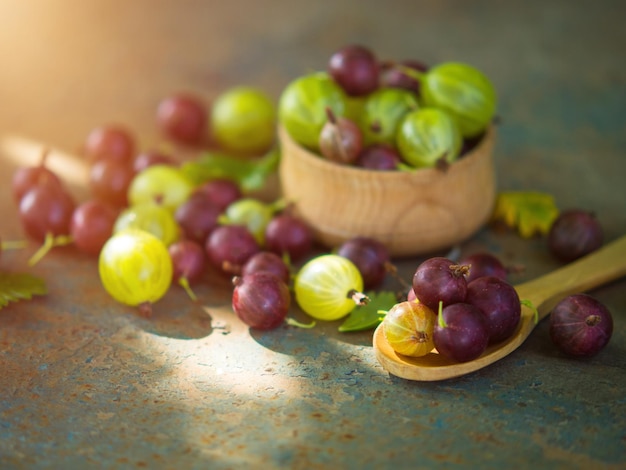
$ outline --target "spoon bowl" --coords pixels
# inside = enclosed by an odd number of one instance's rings
[[[589,290],[626,275],[626,235],[588,255],[543,276],[515,286],[520,299],[529,301],[538,311],[537,322],[534,309],[523,306],[520,321],[516,330],[508,339],[489,346],[481,356],[471,361],[460,363],[448,359],[434,351],[422,357],[409,357],[396,353],[385,339],[381,323],[374,332],[373,345],[377,360],[390,374],[409,380],[422,381],[437,381],[462,376],[483,368],[501,359],[511,353],[521,345],[534,329],[539,320],[545,318],[562,298],[568,295]]]

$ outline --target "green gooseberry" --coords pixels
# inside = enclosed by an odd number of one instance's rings
[[[354,122],[359,122],[360,118],[364,111],[367,95],[363,96],[354,96],[346,95],[346,109],[344,117],[348,118]]]
[[[295,79],[285,88],[279,100],[279,120],[293,139],[300,144],[317,152],[319,148],[318,140],[321,130],[327,120],[327,108],[330,108],[335,116],[345,116],[348,106],[348,102],[346,94],[336,82],[325,72],[316,72]]]
[[[476,136],[482,133],[492,120],[495,114],[497,97],[493,84],[482,72],[467,64],[455,62],[447,62],[431,68],[423,77],[421,83],[421,95],[426,106],[440,108],[449,112],[458,123],[462,136],[467,138]]]
[[[263,91],[254,87],[240,86],[230,89],[218,96],[213,103],[210,122],[214,137],[224,148],[235,152],[248,153],[262,152],[270,148],[274,141],[275,135],[276,113],[275,105],[269,96]]]
[[[404,161],[411,166],[417,168],[428,168],[436,166],[440,161],[451,163],[457,159],[461,150],[462,138],[459,128],[455,120],[446,111],[436,108],[421,108],[407,114],[400,124],[396,138],[398,149]]]
[[[242,225],[246,227],[261,246],[265,241],[265,230],[274,215],[285,206],[285,201],[280,199],[272,203],[267,203],[251,197],[245,197],[232,202],[218,218],[218,223],[225,225]]]
[[[396,88],[380,88],[369,95],[365,101],[359,124],[362,130],[365,144],[386,144],[395,146],[395,139],[397,131],[401,121],[407,113],[418,108],[418,103],[417,96],[412,92],[407,90]]]

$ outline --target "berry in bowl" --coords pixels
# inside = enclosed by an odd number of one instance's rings
[[[474,67],[461,63],[445,63],[429,68],[379,62],[371,52],[361,46],[348,46],[336,52],[329,62],[328,70],[311,73],[295,79],[284,89],[279,102],[279,136],[282,154],[279,173],[283,196],[293,204],[294,211],[310,225],[319,243],[332,247],[357,236],[374,238],[385,244],[393,257],[414,256],[447,248],[470,237],[488,221],[492,213],[496,190],[493,152],[496,130],[493,122],[496,106],[495,91],[488,79]],[[383,80],[395,66],[395,77],[403,74],[413,80]]]

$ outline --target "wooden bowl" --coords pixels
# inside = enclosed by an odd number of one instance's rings
[[[452,164],[444,171],[436,169],[421,169],[413,171],[375,171],[330,162],[297,144],[283,127],[278,130],[282,151],[279,173],[282,195],[294,204],[295,212],[311,226],[318,241],[328,247],[334,247],[356,236],[372,237],[385,244],[393,257],[401,257],[430,253],[449,247],[468,238],[484,225],[491,216],[495,199],[495,172],[492,156],[496,129],[492,126],[474,149]]]

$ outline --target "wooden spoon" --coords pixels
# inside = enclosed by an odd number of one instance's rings
[[[550,273],[515,287],[521,300],[529,300],[538,310],[540,320],[546,317],[560,300],[567,295],[586,291],[626,275],[626,235],[588,255]],[[423,381],[437,381],[461,376],[485,367],[508,355],[520,346],[530,334],[536,326],[533,309],[522,307],[521,320],[516,331],[508,340],[492,345],[478,358],[469,362],[457,363],[435,352],[417,358],[400,355],[393,350],[384,337],[381,323],[377,328],[373,337],[373,345],[376,356],[383,368],[393,375],[410,380]]]

